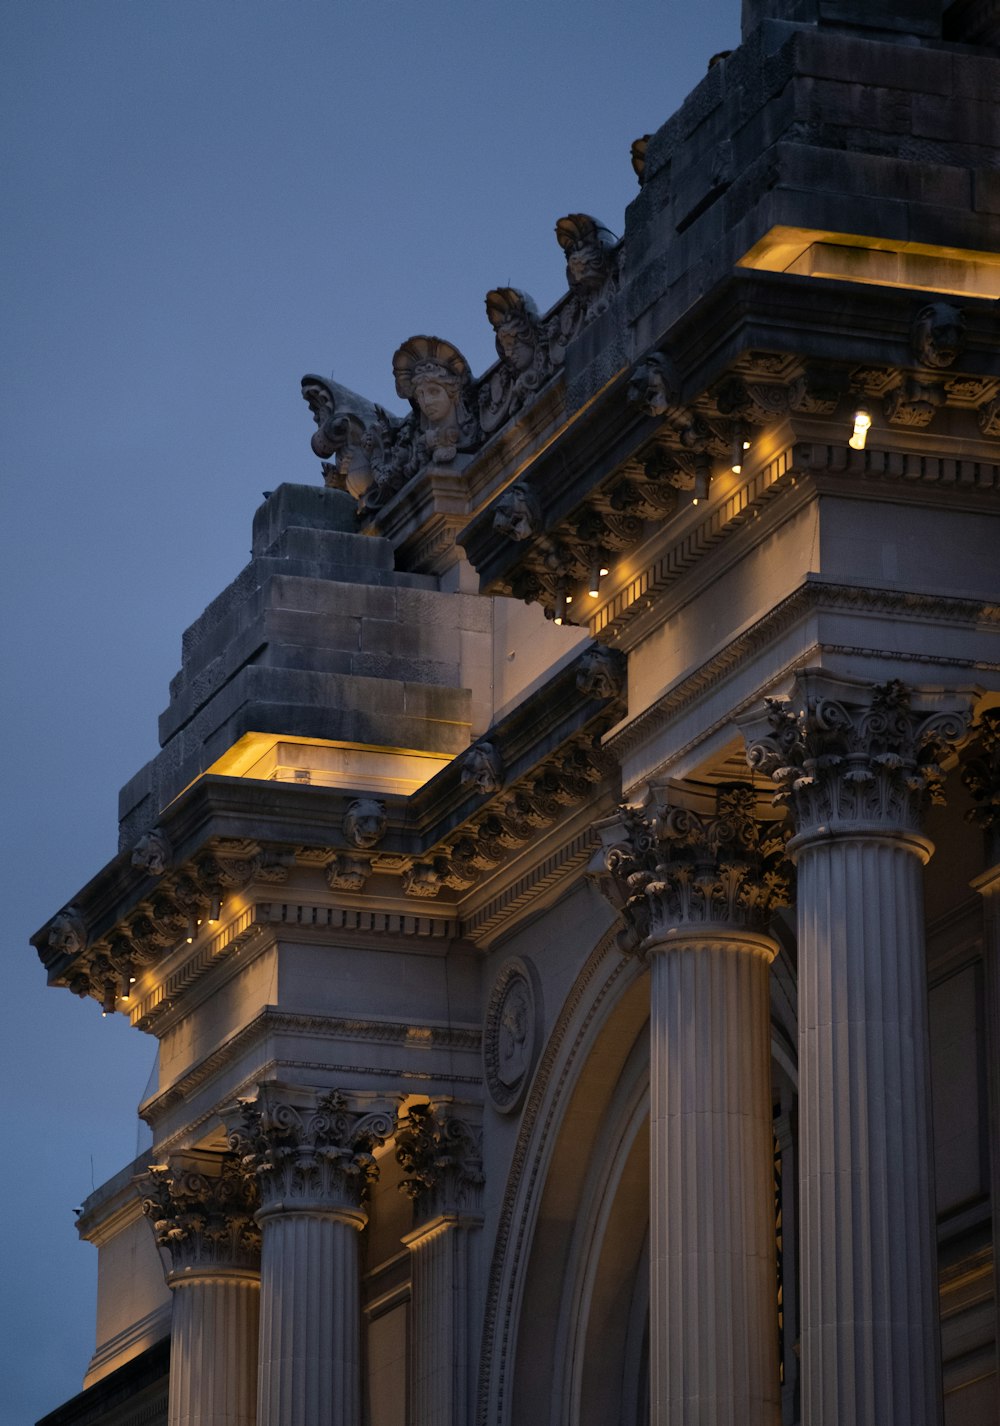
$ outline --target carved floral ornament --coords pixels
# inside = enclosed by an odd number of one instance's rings
[[[261,1213],[329,1208],[355,1215],[364,1207],[370,1185],[379,1176],[374,1151],[396,1132],[395,1112],[388,1108],[362,1109],[351,1107],[340,1090],[312,1093],[266,1082],[258,1087],[257,1098],[241,1101],[224,1112],[231,1149],[244,1173],[256,1178],[261,1196]]]
[[[737,783],[719,785],[714,815],[704,815],[655,796],[648,810],[623,805],[614,816],[597,824],[607,876],[601,888],[626,923],[618,943],[626,953],[642,952],[670,930],[706,930],[723,927],[765,931],[775,909],[789,904],[792,868],[784,853],[789,832],[778,822],[757,819],[755,789],[749,784]]]
[[[154,1166],[134,1181],[142,1199],[142,1211],[151,1222],[158,1246],[168,1250],[174,1270],[241,1268],[253,1271],[259,1267],[260,1231],[254,1219],[260,1202],[256,1182],[231,1155],[221,1156],[217,1173],[186,1166],[182,1159]]]
[[[967,704],[951,697],[944,708],[919,712],[912,707],[910,690],[898,680],[846,691],[807,674],[798,676],[796,692],[789,700],[767,698],[765,719],[744,719],[750,766],[768,775],[775,785],[774,803],[791,811],[798,835],[860,828],[917,833],[926,805],[943,802],[941,760],[965,735],[969,721]]]
[[[447,1105],[413,1104],[399,1121],[396,1137],[396,1158],[406,1174],[398,1188],[413,1199],[419,1217],[425,1219],[443,1213],[476,1212],[480,1206],[484,1179],[482,1169],[482,1130],[459,1117]]]

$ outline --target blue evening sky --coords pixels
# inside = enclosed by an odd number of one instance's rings
[[[116,852],[116,791],[156,750],[156,721],[179,663],[181,632],[247,560],[252,514],[266,488],[321,479],[298,377],[322,371],[396,411],[391,354],[407,336],[428,332],[454,341],[478,374],[494,359],[482,298],[493,285],[524,287],[544,310],[564,289],[564,264],[552,228],[563,213],[589,211],[618,233],[637,185],[628,160],[631,140],[663,123],[704,73],[710,55],[739,42],[739,0],[636,0],[616,6],[591,0],[422,0],[5,0],[0,65],[0,190],[4,194],[2,343],[4,780],[3,1120],[4,1329],[0,1423],[28,1424],[77,1392],[94,1344],[95,1248],[77,1241],[71,1208],[137,1153],[137,1106],[153,1064],[155,1041],[64,991],[50,991],[28,937]]]

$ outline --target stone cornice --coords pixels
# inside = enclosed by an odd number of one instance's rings
[[[696,522],[693,544],[684,490],[697,489],[728,468],[741,442],[775,444],[774,432],[784,422],[800,447],[791,464],[894,480],[935,482],[977,493],[998,488],[995,440],[1000,436],[1000,375],[986,302],[963,301],[965,346],[956,364],[923,365],[916,344],[913,293],[844,289],[845,284],[748,271],[723,284],[665,338],[661,347],[603,386],[587,409],[509,483],[460,536],[486,590],[542,603],[550,615],[572,623],[581,609],[595,636],[608,627],[645,593],[645,575],[631,573],[621,589],[615,567],[661,530],[672,533],[684,569],[701,553],[696,536],[718,538],[713,520]],[[871,451],[848,452],[849,415],[859,403],[878,410]],[[585,597],[589,569],[609,568],[614,610],[595,609]],[[723,526],[743,508],[743,518],[758,498],[761,471],[728,497]],[[914,444],[933,422],[943,457],[929,461]],[[826,431],[824,444],[810,441],[816,430]],[[752,450],[742,460],[750,468],[757,462]],[[948,457],[960,442],[962,461]]]
[[[188,1101],[221,1071],[248,1055],[275,1035],[318,1037],[329,1040],[339,1040],[407,1047],[417,1043],[426,1048],[473,1055],[477,1063],[481,1047],[481,1029],[477,1026],[433,1023],[418,1025],[399,1021],[312,1015],[281,1010],[269,1005],[246,1025],[227,1038],[210,1054],[198,1062],[181,1078],[140,1104],[140,1117],[152,1124],[176,1104]]]
[[[203,777],[164,814],[161,826],[115,860],[33,938],[52,982],[97,999],[107,1012],[124,1008],[133,984],[186,943],[198,949],[172,972],[172,989],[160,983],[144,992],[159,1008],[183,993],[189,983],[256,932],[250,910],[240,909],[234,928],[227,923],[232,892],[244,893],[247,904],[267,888],[287,882],[292,867],[321,867],[331,889],[349,899],[367,890],[362,907],[392,910],[403,934],[418,905],[435,904],[435,920],[448,922],[449,911],[479,880],[561,821],[616,773],[613,761],[599,750],[598,739],[622,711],[623,674],[618,655],[596,647],[585,651],[493,728],[476,748],[489,747],[497,770],[487,786],[468,773],[468,754],[456,759],[413,797],[352,799],[339,791],[241,779]],[[222,915],[224,929],[209,941],[205,936]],[[135,1023],[150,1024],[145,1009]]]

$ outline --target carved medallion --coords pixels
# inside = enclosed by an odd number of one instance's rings
[[[522,959],[514,958],[504,964],[497,976],[490,995],[485,1019],[483,1042],[484,1071],[488,1093],[495,1108],[502,1113],[512,1113],[522,1102],[536,1060],[539,1047],[540,997],[536,991],[536,977],[532,967]]]

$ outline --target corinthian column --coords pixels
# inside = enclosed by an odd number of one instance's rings
[[[765,718],[747,725],[750,764],[770,773],[797,829],[788,849],[797,862],[800,1167],[802,1414],[811,1426],[932,1426],[940,1420],[941,1405],[922,887],[922,869],[933,849],[918,827],[925,802],[941,796],[937,757],[965,728],[964,712],[952,707],[915,711],[905,686],[835,683],[819,674],[800,674],[790,702],[768,701]]]
[[[396,1154],[407,1175],[401,1186],[414,1200],[416,1228],[403,1239],[410,1253],[412,1306],[411,1310],[412,1426],[467,1426],[474,1416],[472,1395],[474,1371],[472,1329],[473,1233],[482,1225],[481,1131],[455,1115],[451,1105],[440,1101],[433,1105],[414,1105],[399,1125]]]
[[[257,1175],[262,1203],[257,1218],[262,1230],[258,1426],[359,1426],[361,1416],[358,1233],[367,1221],[364,1205],[368,1184],[378,1176],[372,1150],[394,1131],[392,1114],[352,1112],[339,1092],[319,1094],[291,1086],[268,1083],[259,1086],[257,1098],[227,1115],[231,1145],[247,1170]]]
[[[643,814],[627,808],[600,826],[613,891],[626,922],[625,945],[649,957],[651,974],[650,1386],[652,1426],[775,1426],[780,1417],[770,1061],[769,967],[777,948],[765,931],[771,910],[785,902],[787,885],[781,833],[754,818],[754,790],[739,783],[719,788],[715,815],[706,817],[665,802]]]
[[[984,910],[983,963],[984,967],[985,1043],[988,1071],[989,1130],[994,1280],[994,1332],[998,1371],[1000,1367],[1000,894],[1000,709],[991,709],[983,714],[975,731],[979,735],[961,776],[976,804],[969,817],[983,828],[986,870],[971,884],[983,896]]]
[[[257,1204],[256,1186],[228,1156],[195,1154],[175,1157],[167,1164],[153,1167],[136,1182],[143,1196],[143,1210],[152,1221],[158,1245],[169,1252],[172,1264],[166,1279],[173,1292],[168,1410],[168,1426],[251,1426],[256,1422],[260,1234],[253,1217]]]

